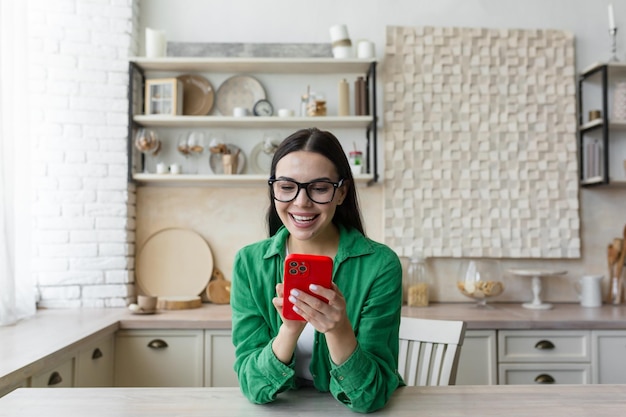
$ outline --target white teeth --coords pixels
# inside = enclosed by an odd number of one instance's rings
[[[302,216],[294,215],[292,213],[292,216],[296,221],[301,222],[309,221],[313,220],[315,216],[306,217]]]

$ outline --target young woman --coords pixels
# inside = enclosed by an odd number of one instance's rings
[[[235,368],[241,389],[245,396],[254,403],[272,402],[280,392],[302,386],[313,386],[320,391],[329,392],[339,401],[357,412],[369,412],[382,408],[396,388],[404,383],[397,372],[398,352],[398,332],[402,300],[401,265],[398,257],[390,248],[367,238],[364,234],[354,182],[346,155],[336,137],[331,133],[312,128],[297,131],[282,142],[273,158],[269,183],[270,205],[268,216],[270,238],[244,247],[237,254],[234,262],[231,302],[233,314],[233,342],[236,348]],[[307,321],[283,319],[283,273],[285,256],[292,253],[324,255],[333,259],[333,283],[330,289],[312,285],[309,290],[329,301],[327,303],[301,291],[294,290],[289,294],[294,310]]]

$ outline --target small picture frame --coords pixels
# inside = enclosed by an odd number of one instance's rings
[[[145,115],[181,115],[183,103],[183,87],[182,82],[176,78],[164,78],[162,79],[150,79],[146,80],[145,93]]]

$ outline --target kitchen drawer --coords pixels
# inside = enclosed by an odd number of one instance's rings
[[[540,330],[522,330],[516,331],[512,330],[498,331],[498,359],[500,363],[521,362],[590,362],[590,338],[590,331],[580,331],[560,330],[556,331]]]
[[[74,358],[72,358],[51,369],[34,376],[31,379],[31,387],[36,388],[43,388],[47,387],[52,388],[62,388],[73,387],[74,383]]]
[[[588,364],[566,364],[562,363],[552,364],[545,363],[523,364],[511,364],[499,364],[499,383],[509,385],[536,384],[587,384],[591,383],[591,366]]]
[[[203,353],[204,338],[202,330],[122,330],[117,333],[115,345],[115,386],[134,387],[203,387],[203,370],[204,366]]]

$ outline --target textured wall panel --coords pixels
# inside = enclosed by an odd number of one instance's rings
[[[402,255],[408,256],[418,249],[426,256],[447,257],[541,258],[580,258],[578,175],[576,140],[576,91],[573,35],[565,31],[464,28],[406,27],[388,27],[383,74],[385,162],[385,242]]]

